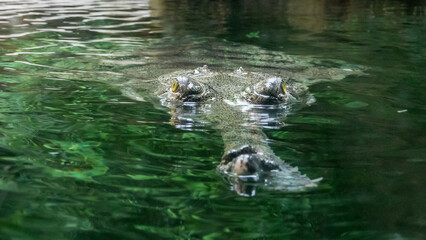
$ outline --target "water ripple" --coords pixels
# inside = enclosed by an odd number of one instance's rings
[[[424,16],[420,21],[407,18],[399,28],[403,14],[396,8],[379,6],[400,1],[377,1],[369,7],[361,7],[366,1],[271,1],[273,11],[260,12],[263,8],[255,8],[255,18],[249,17],[252,4],[267,5],[268,1],[248,1],[228,14],[227,1],[163,1],[169,6],[159,15],[160,1],[119,0],[0,0],[0,235],[8,239],[99,239],[111,238],[132,239],[216,239],[268,238],[321,239],[404,238],[425,225],[424,196],[417,189],[424,189],[425,120],[423,68],[424,44],[413,44],[423,39]],[[286,55],[268,48],[291,50],[304,56],[314,54],[372,66],[383,66],[367,77],[316,86],[312,91],[319,102],[308,108],[281,111],[253,107],[246,122],[268,129],[269,143],[276,153],[311,176],[324,176],[324,181],[317,193],[291,194],[275,191],[259,191],[255,198],[247,199],[232,193],[214,170],[221,158],[223,147],[220,134],[208,127],[212,125],[200,117],[204,112],[190,107],[175,120],[165,107],[153,104],[146,95],[136,95],[133,100],[122,95],[123,83],[142,84],[156,76],[180,69],[194,68],[207,64],[213,69],[232,70],[243,65],[253,71],[265,71],[275,74],[291,70],[295,72],[314,66],[353,69],[357,67],[341,62]],[[329,8],[318,12],[332,2],[346,4],[342,9]],[[206,36],[212,35],[247,43],[242,44]],[[248,33],[258,31],[259,38],[245,38]],[[329,11],[338,11],[338,15],[330,18]],[[418,14],[423,14],[423,8],[417,8]],[[413,238],[424,239],[423,233]],[[215,8],[203,8],[215,3]]]

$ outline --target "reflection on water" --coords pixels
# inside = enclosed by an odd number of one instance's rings
[[[278,239],[424,239],[426,218],[424,204],[426,140],[424,64],[425,60],[425,1],[376,1],[327,0],[247,1],[33,1],[19,1],[0,1],[0,233],[3,239],[218,239],[224,238],[247,239],[265,238]],[[311,177],[324,177],[320,187],[313,192],[292,194],[278,191],[260,190],[254,198],[241,197],[232,192],[215,170],[223,151],[222,137],[207,123],[188,128],[170,125],[171,113],[154,100],[136,101],[121,94],[123,82],[147,81],[152,77],[182,68],[188,69],[208,64],[215,69],[232,69],[241,65],[251,70],[279,72],[281,62],[290,63],[284,52],[301,59],[315,59],[318,66],[331,67],[345,63],[368,67],[368,75],[349,77],[342,81],[316,84],[310,88],[317,101],[309,107],[289,110],[282,122],[273,110],[256,112],[252,117],[273,125],[275,129],[265,130],[275,154]]]

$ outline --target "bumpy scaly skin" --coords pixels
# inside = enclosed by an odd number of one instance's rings
[[[200,102],[207,103],[217,101],[228,101],[232,102],[243,101],[252,104],[277,104],[295,100],[300,96],[306,94],[307,88],[296,85],[289,87],[287,86],[291,79],[278,77],[263,73],[248,72],[241,68],[238,69],[233,72],[216,72],[212,71],[206,66],[188,71],[180,71],[160,77],[159,80],[162,85],[160,92],[166,101]],[[179,91],[171,91],[170,87],[175,84],[179,84]]]

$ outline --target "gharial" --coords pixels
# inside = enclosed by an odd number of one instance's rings
[[[134,98],[138,96],[135,89],[141,88],[150,90],[155,89],[155,95],[159,97],[163,105],[173,109],[172,117],[174,124],[178,124],[180,119],[184,114],[184,106],[192,106],[202,112],[203,119],[208,122],[221,133],[225,147],[224,153],[218,167],[219,172],[233,185],[234,190],[243,195],[253,195],[255,191],[254,183],[261,183],[268,188],[292,191],[298,191],[317,186],[321,178],[312,180],[305,175],[301,174],[297,167],[292,167],[277,157],[267,143],[268,139],[258,124],[253,124],[253,109],[261,107],[270,107],[282,109],[293,103],[304,104],[310,104],[315,101],[313,95],[309,93],[307,81],[339,80],[357,71],[336,68],[312,69],[306,68],[305,72],[291,73],[281,76],[264,73],[246,71],[241,67],[233,71],[212,71],[207,65],[191,70],[182,70],[163,75],[152,81],[147,81],[139,86],[133,85],[123,91],[126,95]],[[306,78],[309,74],[310,78]]]

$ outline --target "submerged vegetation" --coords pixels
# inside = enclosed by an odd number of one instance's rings
[[[251,32],[247,34],[246,35],[247,38],[259,38],[259,31],[255,32]]]

